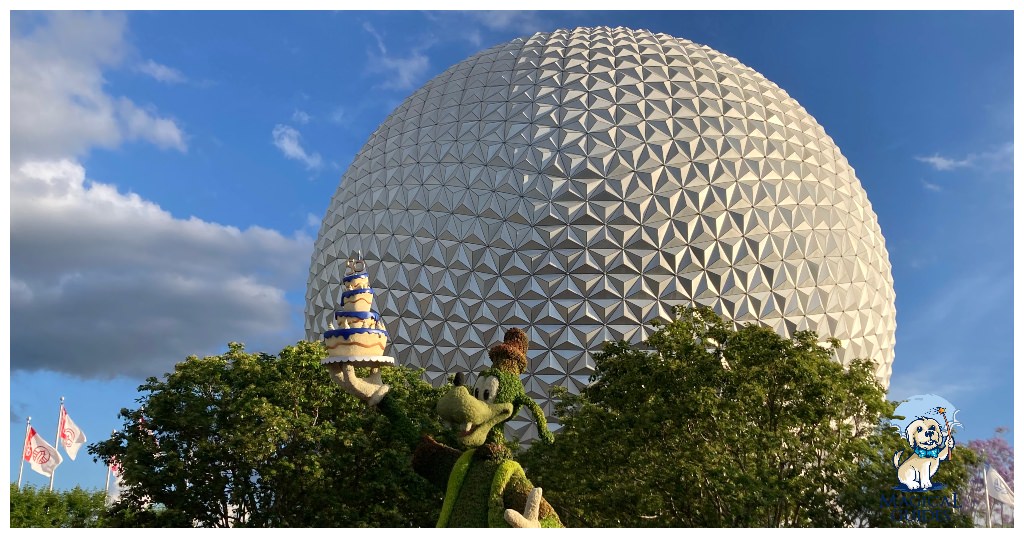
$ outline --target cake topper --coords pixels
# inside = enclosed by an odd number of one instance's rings
[[[362,256],[361,251],[357,251],[356,256],[349,258],[346,262],[346,276],[358,273],[364,272],[366,266]]]

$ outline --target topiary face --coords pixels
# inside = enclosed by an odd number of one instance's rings
[[[523,402],[527,398],[525,389],[518,375],[494,368],[487,368],[481,372],[474,389],[474,396],[480,399],[485,399],[486,394],[494,395],[492,386],[497,388],[497,392],[495,402],[512,404],[512,417],[516,414]]]
[[[527,396],[520,377],[526,366],[526,352],[528,348],[528,339],[521,329],[510,329],[506,334],[504,342],[490,348],[488,353],[493,365],[481,371],[473,388],[457,385],[438,401],[437,409],[440,417],[456,426],[460,443],[470,449],[502,437],[502,424],[514,416],[524,404],[532,405],[531,411],[536,415],[540,410]],[[539,430],[543,430],[542,435],[548,431],[542,414],[537,418]]]
[[[466,386],[456,386],[438,401],[437,410],[442,419],[451,423],[456,427],[459,443],[468,448],[482,446],[502,424],[512,417],[515,409],[511,402],[503,400],[503,395],[508,390],[502,387],[503,383],[499,377],[481,375],[473,389],[479,397],[472,395]]]

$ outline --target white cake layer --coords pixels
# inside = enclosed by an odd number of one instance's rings
[[[355,366],[372,366],[393,365],[395,361],[394,357],[384,356],[329,356],[321,360],[321,364],[341,363],[352,364]]]

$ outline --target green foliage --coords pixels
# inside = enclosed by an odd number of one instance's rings
[[[535,443],[520,460],[567,526],[628,527],[672,526],[743,527],[892,525],[888,512],[880,507],[880,496],[898,483],[890,460],[900,437],[878,426],[895,408],[873,377],[870,364],[861,360],[844,369],[833,360],[834,340],[822,347],[813,331],[798,332],[786,340],[767,328],[748,325],[734,331],[709,308],[679,308],[676,319],[656,331],[646,343],[649,350],[623,342],[609,344],[595,356],[596,370],[590,386],[577,395],[562,394],[557,412],[562,426],[553,444]],[[935,480],[959,488],[968,450],[958,450],[956,462],[944,462]]]
[[[321,344],[301,342],[274,355],[245,353],[241,344],[231,343],[227,354],[203,358],[189,357],[161,380],[150,378],[140,388],[139,409],[121,411],[125,426],[109,440],[90,446],[90,452],[107,463],[112,457],[123,463],[125,485],[121,500],[110,513],[116,524],[138,526],[357,527],[433,526],[439,511],[442,494],[412,471],[408,432],[394,430],[383,416],[336,387],[319,361],[326,354]],[[402,368],[383,368],[383,378],[419,433],[440,431],[433,409],[440,391],[419,380],[417,372]]]
[[[30,485],[25,486],[19,491],[16,484],[12,483],[10,489],[10,527],[15,528],[33,527],[38,528],[88,528],[104,526],[104,510],[105,494],[101,491],[88,491],[77,487],[68,491],[51,491],[47,488],[36,488]]]
[[[970,470],[976,466],[978,459],[973,451],[964,446],[956,446],[953,460],[942,461],[938,471],[932,478],[933,483],[942,483],[946,488],[939,491],[897,493],[893,488],[899,484],[892,462],[893,454],[900,449],[904,451],[904,460],[909,447],[905,438],[894,429],[878,428],[868,439],[869,444],[860,459],[866,463],[858,467],[858,472],[853,479],[842,485],[843,506],[857,526],[880,527],[902,526],[907,527],[973,527],[972,516],[966,505]],[[923,514],[913,520],[894,521],[907,507],[891,509],[884,499],[894,495],[899,499],[915,500],[922,496],[938,502],[940,497],[948,499],[956,492],[958,509],[952,513]],[[929,520],[924,525],[919,519]],[[950,518],[932,520],[933,517]]]

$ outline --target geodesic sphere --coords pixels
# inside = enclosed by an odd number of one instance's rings
[[[861,356],[876,362],[875,376],[887,387],[894,355],[895,309],[890,265],[877,219],[853,170],[819,124],[790,96],[755,71],[710,48],[663,34],[601,27],[540,33],[485,50],[449,68],[407,98],[372,135],[344,174],[323,221],[313,253],[307,292],[306,338],[320,339],[337,303],[346,258],[360,250],[365,257],[379,310],[391,333],[390,353],[403,365],[426,368],[426,379],[437,384],[456,371],[475,372],[488,365],[486,352],[511,326],[524,328],[532,341],[523,384],[550,417],[553,409],[547,390],[557,384],[578,392],[593,371],[592,355],[608,340],[643,341],[652,331],[649,320],[670,318],[674,305],[704,304],[736,323],[758,322],[786,336],[807,328],[843,341],[838,358],[844,365]],[[532,420],[524,413],[510,423],[513,436],[533,437]]]

